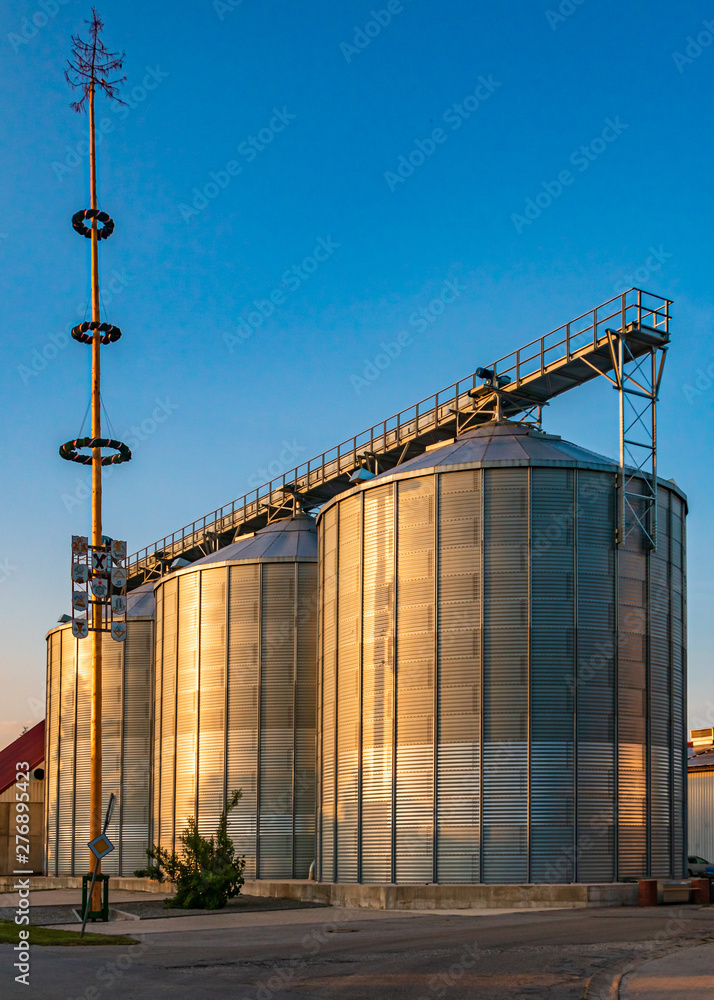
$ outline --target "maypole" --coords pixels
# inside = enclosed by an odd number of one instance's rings
[[[124,55],[107,51],[100,37],[103,25],[93,7],[88,41],[72,36],[72,56],[65,74],[70,87],[81,90],[81,99],[71,105],[79,114],[88,106],[89,124],[90,207],[75,214],[72,219],[73,229],[91,241],[91,291],[92,319],[74,328],[71,335],[79,342],[90,345],[92,352],[91,396],[91,437],[70,441],[59,447],[62,458],[92,467],[92,512],[91,541],[85,536],[72,536],[73,633],[79,640],[92,634],[90,804],[90,871],[93,889],[89,906],[93,916],[101,911],[101,883],[95,880],[101,872],[101,858],[112,849],[102,825],[102,637],[108,631],[116,641],[123,641],[126,634],[125,560],[127,544],[105,537],[102,531],[102,466],[127,461],[132,457],[128,447],[119,441],[102,438],[101,415],[101,346],[114,342],[121,337],[120,329],[100,320],[99,242],[113,234],[114,223],[107,213],[98,210],[95,117],[95,93],[100,88],[109,99],[118,100],[117,88],[122,79],[109,79],[121,71]],[[114,454],[102,455],[102,448],[114,450]]]

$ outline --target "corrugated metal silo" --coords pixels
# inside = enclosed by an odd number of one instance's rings
[[[129,875],[146,864],[146,849],[149,842],[152,667],[154,640],[154,608],[153,583],[129,593],[127,600],[127,636],[124,642],[116,642],[106,633],[103,638],[102,703],[102,776],[103,810],[112,791],[118,794],[118,803],[108,832],[116,850],[102,861],[102,872],[114,875]],[[90,787],[91,641],[75,639],[69,625],[62,625],[48,632],[46,731],[46,825],[45,858],[46,872],[51,875],[85,874],[88,870]]]
[[[322,509],[319,520],[321,586],[318,873],[322,881],[479,883],[607,882],[638,875],[680,875],[683,869],[685,608],[685,498],[673,483],[659,481],[659,547],[651,552],[637,530],[618,548],[615,543],[617,466],[610,460],[524,425],[501,422],[484,426],[341,494]]]
[[[154,766],[154,841],[173,850],[189,816],[197,817],[200,832],[214,834],[227,792],[240,787],[244,796],[229,821],[229,832],[238,851],[246,856],[246,876],[265,878],[305,878],[315,857],[315,731],[317,650],[317,539],[314,519],[301,515],[272,522],[267,527],[163,579],[157,587],[157,628]]]

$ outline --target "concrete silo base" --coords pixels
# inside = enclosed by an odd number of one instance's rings
[[[339,884],[292,880],[288,881],[246,880],[243,890],[248,895],[288,898],[343,907],[373,909],[420,910],[530,908],[578,908],[602,906],[629,906],[638,904],[638,883],[590,884],[489,884],[427,884]]]
[[[638,905],[638,883],[486,885],[480,884],[439,885],[349,884],[320,883],[304,880],[246,880],[242,890],[245,895],[284,898],[349,908],[404,910],[507,909],[574,908]],[[111,877],[110,891],[122,890],[164,893],[173,889],[171,884],[133,877]],[[81,888],[81,876],[33,876],[30,880],[30,890]],[[16,877],[0,877],[0,893],[13,891]]]

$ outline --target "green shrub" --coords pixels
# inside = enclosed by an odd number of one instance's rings
[[[237,857],[232,841],[227,835],[227,819],[229,814],[237,805],[242,793],[240,789],[232,792],[220,818],[215,838],[206,839],[199,834],[194,816],[188,819],[186,828],[180,836],[182,847],[180,853],[170,852],[156,845],[147,850],[148,864],[146,869],[134,872],[137,877],[149,877],[160,882],[169,881],[176,884],[176,895],[165,902],[167,906],[182,908],[219,909],[225,907],[227,900],[237,895],[244,883],[243,873],[245,865],[245,857]]]

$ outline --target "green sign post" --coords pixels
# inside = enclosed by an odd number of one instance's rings
[[[87,919],[94,921],[99,918],[105,922],[109,920],[109,876],[104,874],[98,874],[96,865],[91,875],[91,883],[88,890],[89,875],[83,876],[82,885],[82,907],[83,919],[81,935],[84,935]],[[107,836],[106,831],[111,819],[116,801],[116,794],[111,792],[104,823],[101,833],[87,844],[98,862],[114,850],[114,846]],[[103,884],[102,905],[100,910],[91,910],[94,887],[97,881]]]

